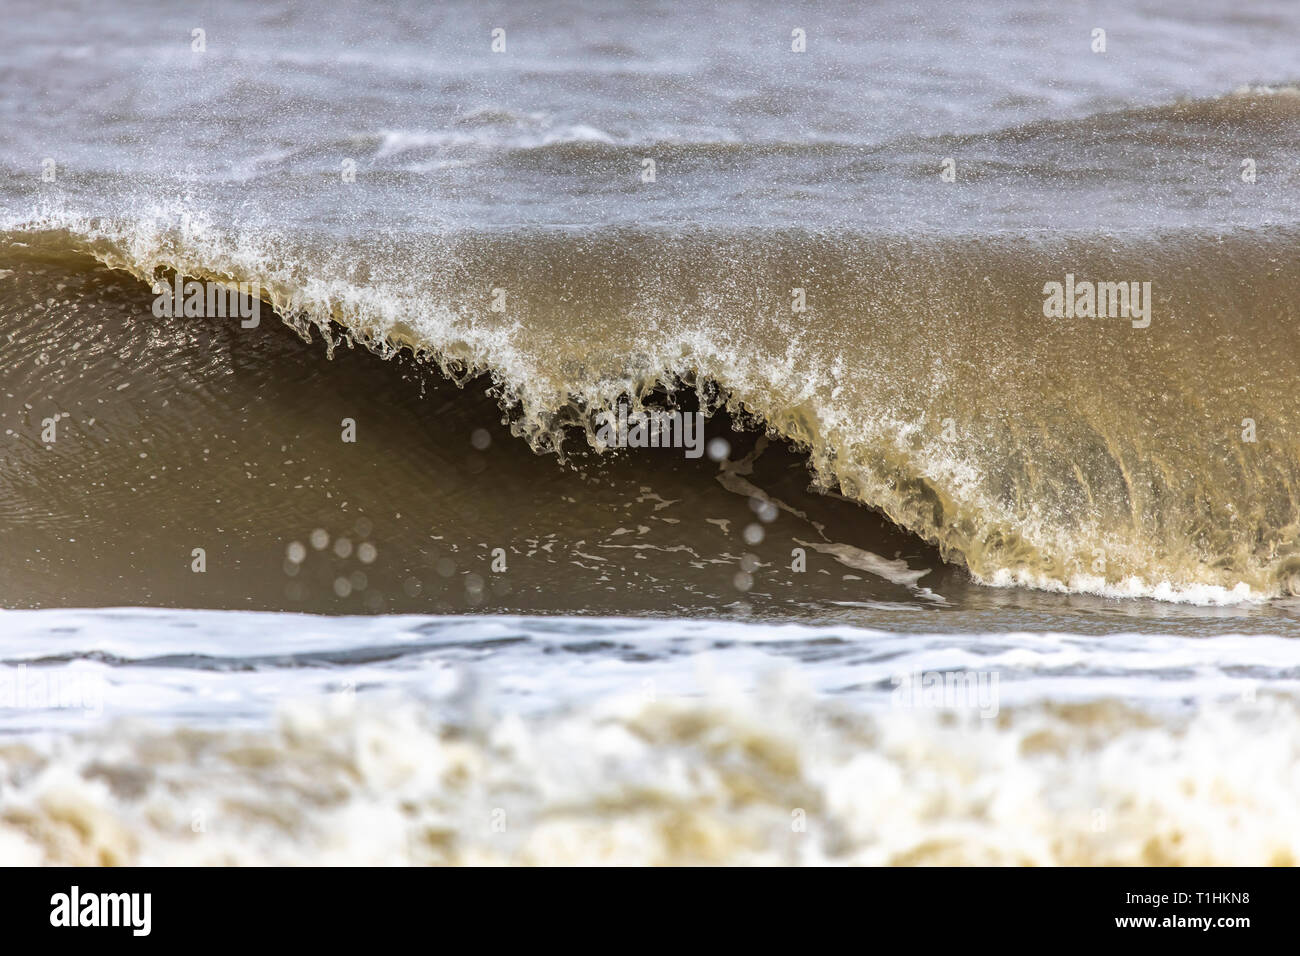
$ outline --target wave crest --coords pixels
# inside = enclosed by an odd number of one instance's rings
[[[1294,502],[1300,474],[1299,415],[1289,356],[1300,354],[1300,260],[1291,236],[1172,237],[1121,244],[1038,240],[894,239],[852,235],[661,233],[627,230],[379,237],[343,241],[262,233],[233,235],[194,221],[183,235],[160,216],[146,225],[88,221],[35,223],[5,235],[6,256],[86,254],[147,281],[175,270],[196,278],[260,282],[265,300],[302,336],[363,345],[385,355],[408,348],[460,383],[486,373],[517,434],[539,451],[570,454],[575,432],[595,448],[596,417],[626,400],[636,408],[689,395],[706,410],[724,408],[807,450],[815,483],[874,507],[986,583],[1220,604],[1297,592],[1297,520]],[[1141,331],[1124,321],[1043,318],[1042,287],[1065,274],[1153,282],[1156,321]],[[791,295],[801,288],[808,310],[793,311]],[[1259,435],[1253,442],[1239,434],[1248,419]]]

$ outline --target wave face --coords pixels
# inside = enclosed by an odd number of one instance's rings
[[[988,584],[1216,602],[1292,594],[1299,589],[1295,493],[1300,475],[1295,357],[1300,356],[1300,249],[1291,230],[1107,241],[1018,237],[912,238],[786,233],[538,232],[338,241],[200,230],[188,235],[100,221],[3,235],[10,329],[29,328],[58,296],[70,313],[82,307],[63,296],[69,271],[88,272],[82,297],[94,298],[115,282],[81,255],[146,281],[173,276],[259,282],[268,304],[303,334],[364,344],[384,355],[403,348],[461,381],[486,374],[516,433],[542,452],[601,447],[597,417],[622,403],[677,402],[754,421],[807,455],[817,484],[876,510]],[[1070,278],[1078,283],[1113,281],[1149,284],[1149,318],[1046,317],[1044,287]],[[144,364],[178,361],[202,323],[152,317],[150,291],[116,286],[114,303],[177,352],[142,355]],[[31,334],[10,367],[40,372],[59,343]],[[145,369],[119,371],[124,389]],[[504,296],[504,312],[491,310],[496,289]]]

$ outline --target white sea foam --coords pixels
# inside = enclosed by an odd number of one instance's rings
[[[545,717],[504,716],[448,726],[410,699],[341,699],[285,707],[272,728],[209,732],[128,726],[47,746],[11,742],[0,746],[0,855],[11,864],[352,864],[633,863],[1224,865],[1294,864],[1300,857],[1300,711],[1294,697],[1209,708],[1185,719],[1157,722],[1118,703],[1021,709],[989,722],[907,710],[864,715],[812,700],[790,686],[772,685],[755,694],[716,693],[699,700],[605,699]]]
[[[1145,598],[1167,602],[1203,606],[1227,606],[1265,602],[1274,595],[1261,593],[1242,581],[1231,587],[1209,584],[1176,584],[1168,581],[1148,582],[1135,575],[1113,583],[1098,575],[1073,575],[1068,582],[1062,582],[1047,575],[1037,574],[1021,569],[1000,569],[990,576],[975,576],[982,583],[996,587],[1028,587],[1059,593],[1090,594],[1117,599]]]

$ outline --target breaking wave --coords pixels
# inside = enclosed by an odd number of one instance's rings
[[[1300,592],[1297,358],[1300,354],[1300,243],[1285,229],[1118,239],[1007,237],[906,237],[786,231],[611,229],[328,237],[230,229],[162,208],[128,222],[49,215],[4,231],[1,268],[17,283],[34,260],[83,269],[87,257],[148,282],[176,273],[195,278],[259,283],[264,298],[302,337],[365,346],[385,356],[407,349],[459,382],[486,373],[516,433],[538,451],[566,455],[599,446],[595,419],[617,404],[694,402],[756,423],[805,451],[817,485],[876,509],[985,583],[1216,604]],[[1046,318],[1043,285],[1068,275],[1082,280],[1150,282],[1151,324],[1138,329],[1122,318]]]

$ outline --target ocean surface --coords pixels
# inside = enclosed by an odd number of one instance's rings
[[[1296,864],[1300,846],[1300,6],[1283,0],[1208,2],[560,3],[59,3],[3,0],[0,49],[0,863],[437,863]],[[696,443],[622,441],[609,424],[645,411],[701,424]],[[1123,282],[1133,314],[1072,297]],[[1069,309],[1051,310],[1051,283],[1068,290]],[[211,290],[237,292],[213,315]]]

